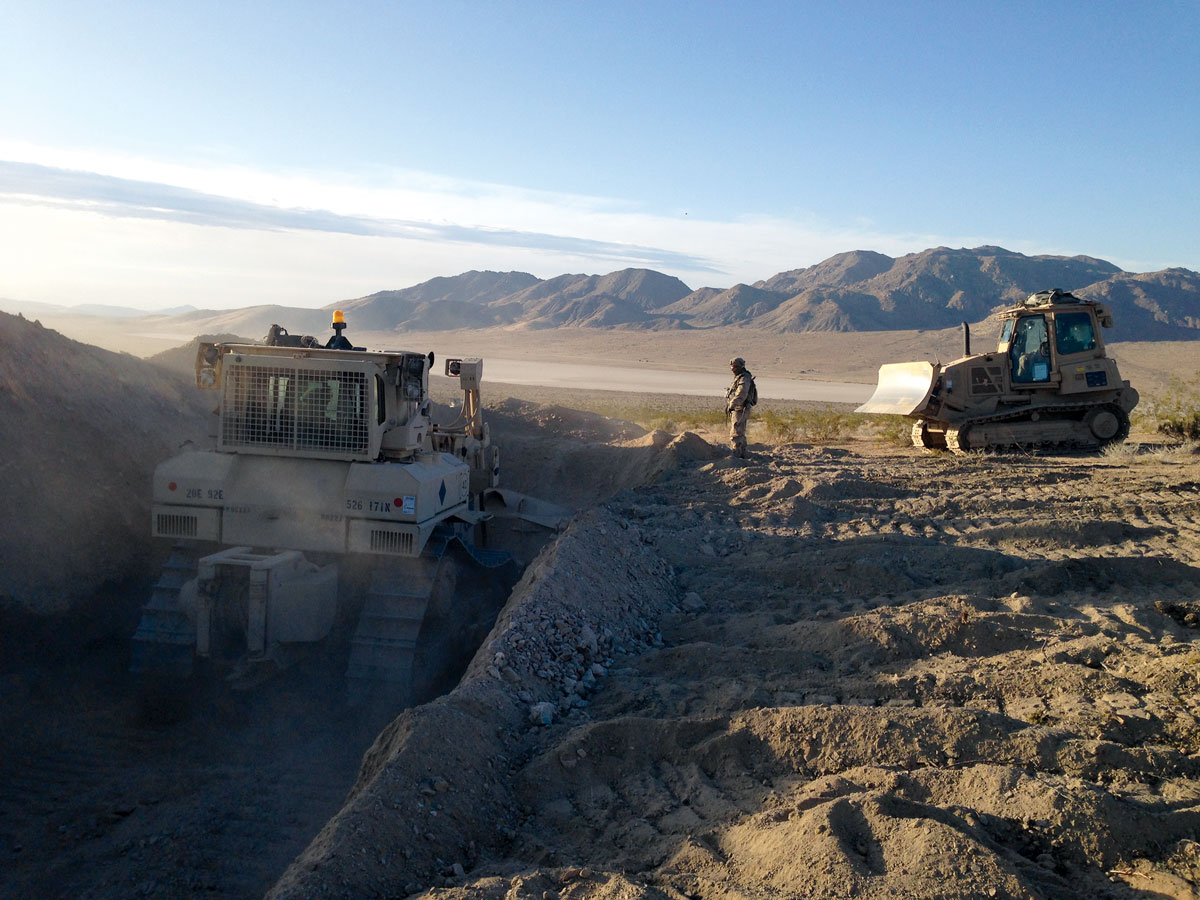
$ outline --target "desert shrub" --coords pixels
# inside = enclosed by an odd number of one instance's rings
[[[912,442],[912,431],[915,420],[904,416],[894,415],[872,415],[870,419],[870,424],[876,435],[878,440],[891,445],[900,446],[910,446]]]
[[[762,423],[771,439],[778,443],[790,443],[798,440],[799,432],[796,424],[790,414],[782,414],[773,410],[765,410],[761,416]]]
[[[846,433],[851,432],[866,420],[861,414],[839,412],[829,407],[822,410],[807,410],[800,415],[801,434],[808,440],[815,443],[834,440]]]
[[[722,409],[712,409],[670,413],[656,412],[634,420],[639,424],[651,430],[658,429],[674,433],[685,431],[709,430],[722,428],[728,420]]]
[[[1190,461],[1192,457],[1200,455],[1200,441],[1186,440],[1160,447],[1148,454],[1149,458],[1159,462],[1175,462]]]
[[[1200,376],[1187,380],[1176,377],[1172,377],[1166,392],[1148,404],[1148,413],[1154,418],[1159,432],[1178,439],[1193,441],[1200,440]]]
[[[1131,431],[1139,433],[1152,432],[1156,431],[1158,423],[1154,415],[1147,411],[1146,403],[1141,403],[1130,415]]]
[[[1195,410],[1183,416],[1173,417],[1159,423],[1159,431],[1172,437],[1191,441],[1200,440],[1200,410]]]
[[[1120,459],[1133,457],[1139,455],[1141,445],[1126,441],[1105,444],[1101,451],[1102,455],[1108,458]]]
[[[824,409],[793,409],[789,411],[765,410],[758,417],[770,437],[781,444],[799,441],[818,443],[829,442],[852,433],[868,421],[868,417],[860,414],[838,411],[827,405]]]

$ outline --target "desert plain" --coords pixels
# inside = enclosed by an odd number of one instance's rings
[[[509,486],[568,506],[573,515],[561,532],[546,536],[456,687],[429,703],[392,713],[380,729],[343,705],[333,650],[246,692],[201,684],[186,718],[166,725],[141,717],[127,671],[130,633],[166,550],[146,538],[152,467],[186,441],[203,442],[208,410],[190,387],[186,365],[87,347],[30,321],[4,316],[0,336],[0,490],[8,500],[0,549],[4,652],[0,670],[0,895],[19,897],[531,898],[1194,898],[1200,871],[1200,456],[1139,424],[1123,451],[1103,454],[928,454],[864,425],[823,441],[774,439],[759,416],[747,461],[729,456],[721,429],[698,416],[721,399],[484,384],[487,413]],[[761,336],[734,328],[692,334],[505,332],[403,335],[403,345],[457,354],[705,371],[741,354],[757,374],[869,384],[879,363],[960,353],[957,332]],[[1120,367],[1149,403],[1175,376],[1194,378],[1200,356],[1196,343],[1117,344]],[[452,400],[449,383],[437,382],[435,399]]]

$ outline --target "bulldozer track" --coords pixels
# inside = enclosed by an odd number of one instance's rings
[[[975,418],[960,424],[947,426],[945,433],[946,448],[956,455],[964,455],[969,452],[979,450],[999,450],[1009,448],[1021,450],[1096,450],[1108,444],[1122,441],[1128,436],[1130,425],[1128,414],[1114,403],[1106,403],[1098,406],[1093,404],[1067,404],[1039,407],[1035,410],[1024,409],[997,415]],[[1062,420],[1063,415],[1083,414],[1079,424],[1086,426],[1089,412],[1103,410],[1116,417],[1118,427],[1114,436],[1106,440],[1099,440],[1087,429],[1087,435],[1060,441],[1025,441],[994,442],[982,447],[971,446],[970,433],[981,426],[997,423],[1020,421],[1035,413],[1044,418],[1052,417]]]
[[[917,420],[913,425],[911,431],[911,440],[914,446],[927,450],[946,449],[946,437],[944,433],[930,430],[925,420]]]
[[[174,545],[149,598],[145,605],[133,640],[132,671],[144,677],[148,685],[164,677],[179,679],[191,676],[193,662],[194,628],[182,607],[181,590],[188,581],[196,577],[198,561],[205,551],[200,545],[182,543]]]
[[[350,655],[346,675],[348,697],[353,704],[375,699],[397,709],[425,700],[438,690],[457,664],[456,657],[471,648],[469,634],[491,623],[506,594],[513,564],[508,553],[486,550],[454,538],[430,541],[426,556],[413,560],[394,560],[376,564],[350,646]]]
[[[511,587],[513,564],[509,553],[476,547],[453,531],[436,532],[420,557],[409,559],[374,558],[369,564],[369,579],[349,646],[349,660],[345,675],[347,694],[353,704],[372,697],[396,711],[428,697],[453,661],[446,658],[454,652],[446,646],[449,637],[430,628],[430,613],[461,613],[464,628],[481,617],[480,600],[492,592],[490,582]],[[197,563],[206,551],[197,545],[175,545],[145,606],[133,642],[133,673],[139,680],[144,713],[165,719],[179,715],[193,675],[196,627],[183,609],[181,588],[197,574]],[[491,571],[502,573],[494,579],[475,577]],[[425,664],[435,669],[428,677],[418,671]],[[492,597],[493,616],[502,598]],[[458,627],[446,622],[445,629]]]
[[[426,558],[411,561],[393,562],[376,567],[372,573],[370,586],[352,639],[347,674],[348,693],[352,702],[362,702],[372,693],[387,690],[396,704],[406,706],[413,702],[415,654],[426,612],[432,601],[443,560]]]

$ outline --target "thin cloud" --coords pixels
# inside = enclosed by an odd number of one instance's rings
[[[0,294],[32,301],[131,305],[149,309],[185,303],[215,309],[269,303],[317,307],[339,297],[356,296],[472,269],[523,270],[545,278],[568,272],[603,272],[633,266],[656,269],[694,286],[726,287],[814,264],[847,249],[867,249],[897,256],[935,246],[974,246],[992,243],[1023,251],[1046,252],[997,235],[959,236],[893,232],[870,220],[831,221],[803,213],[785,218],[743,213],[727,219],[656,212],[633,200],[513,186],[385,166],[340,170],[263,169],[211,160],[168,161],[101,150],[32,145],[0,138],[0,241],[10,253],[0,275]]]
[[[281,207],[164,184],[22,162],[0,161],[0,195],[20,202],[117,217],[179,222],[192,225],[256,230],[297,230],[336,234],[471,244],[529,249],[568,254],[642,266],[718,274],[725,271],[712,260],[663,248],[539,232],[342,214],[327,210]]]

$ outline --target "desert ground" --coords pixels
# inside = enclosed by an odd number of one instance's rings
[[[537,898],[1194,898],[1200,873],[1200,455],[1143,429],[1118,454],[926,454],[863,427],[830,440],[781,443],[756,423],[749,460],[731,458],[719,429],[688,423],[705,399],[489,386],[487,413],[510,486],[570,507],[571,523],[543,541],[456,688],[423,706],[391,711],[382,730],[342,703],[336,653],[318,654],[247,693],[203,682],[182,721],[146,721],[128,676],[129,636],[164,550],[139,537],[151,466],[195,434],[198,410],[173,374],[133,358],[89,356],[72,411],[34,373],[78,346],[26,324],[5,349],[1,398],[18,424],[0,426],[0,487],[13,504],[3,536],[5,579],[0,746],[0,895],[18,897]],[[743,355],[775,374],[869,381],[839,343],[818,366],[786,356],[810,336],[789,336],[772,370],[771,347],[746,341],[681,347],[650,336],[582,347],[541,335],[519,344],[521,353],[652,363]],[[1187,347],[1117,357],[1146,397],[1192,357]],[[682,425],[654,431],[629,420],[650,411]],[[456,352],[485,356],[494,350],[478,335]]]

